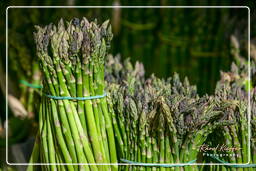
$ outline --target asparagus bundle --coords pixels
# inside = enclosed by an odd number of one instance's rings
[[[32,163],[38,162],[47,163],[117,163],[115,141],[112,126],[112,121],[108,112],[108,108],[104,94],[105,83],[104,82],[104,60],[112,38],[111,27],[106,20],[100,27],[96,22],[88,22],[85,17],[80,21],[76,17],[65,25],[62,19],[59,21],[58,26],[51,24],[44,27],[36,27],[37,31],[34,36],[37,48],[37,54],[40,60],[41,69],[43,74],[43,93],[39,116],[39,129],[36,141],[30,161]],[[51,165],[49,166],[42,166],[41,170],[117,170],[117,165],[108,166],[84,165]],[[81,97],[95,97],[99,96],[103,98],[81,100]],[[28,170],[33,170],[33,167],[29,167]]]
[[[255,158],[255,107],[255,89],[251,86],[256,84],[254,82],[255,68],[254,57],[252,56],[251,66],[252,82],[248,82],[248,68],[247,63],[239,57],[236,61],[241,61],[240,68],[238,68],[234,63],[232,66],[232,71],[228,73],[222,73],[222,80],[217,84],[216,94],[213,98],[216,103],[223,107],[218,108],[225,116],[227,120],[214,128],[218,127],[214,132],[214,136],[211,140],[211,142],[205,141],[214,147],[222,143],[228,147],[234,147],[240,149],[235,152],[227,152],[223,156],[219,154],[221,152],[213,153],[219,158],[227,162],[233,163],[246,162],[241,159],[237,160],[236,158],[240,158],[243,156],[247,161],[248,154],[244,153],[243,147],[247,149],[247,118],[244,116],[247,116],[246,106],[247,102],[247,92],[245,91],[250,85],[252,89],[251,93],[252,131],[251,147],[252,163],[254,162],[253,157]],[[107,58],[106,73],[106,79],[110,85],[110,89],[115,93],[111,93],[115,98],[110,97],[108,101],[112,106],[117,99],[121,107],[115,104],[112,112],[113,116],[113,123],[118,123],[114,126],[115,130],[115,135],[118,142],[118,147],[122,150],[119,150],[119,158],[122,158],[123,153],[127,152],[127,148],[123,148],[127,145],[126,135],[123,123],[130,123],[124,119],[126,116],[118,118],[118,114],[127,112],[131,114],[133,110],[129,111],[123,107],[123,96],[127,90],[130,94],[134,88],[134,84],[141,86],[144,79],[144,70],[143,66],[137,62],[134,69],[131,63],[127,60],[123,63],[120,62],[120,56],[114,58],[111,56]],[[200,99],[196,94],[196,90],[194,86],[191,90],[185,88],[186,91],[173,88],[173,92],[198,99]],[[156,95],[160,91],[164,92],[172,87],[163,86],[160,81],[156,81],[157,87],[153,94]],[[210,169],[217,170],[226,170],[227,168],[223,166],[210,166]],[[172,104],[170,104],[171,108],[175,111],[178,107],[177,101],[171,100]],[[184,123],[177,119],[175,119],[177,125],[183,125],[179,128],[184,128]],[[206,162],[221,162],[208,157],[210,159]],[[178,80],[175,87],[182,87]],[[187,154],[194,151],[188,148],[186,152]],[[242,139],[243,143],[241,142],[241,138],[235,138],[237,137],[246,136]],[[119,89],[123,89],[117,95],[116,92]],[[136,93],[132,93],[133,95],[143,91],[142,89]],[[141,129],[137,129],[137,133],[140,134]],[[132,105],[131,109],[136,108],[136,105]],[[139,142],[134,146],[139,146],[141,142]],[[138,123],[137,118],[135,116],[136,123]],[[209,169],[208,166],[203,169]],[[179,79],[176,75],[174,78]],[[240,133],[242,129],[244,133]],[[224,135],[222,131],[226,131]],[[234,168],[230,167],[231,171]],[[187,108],[190,109],[192,105]],[[128,128],[129,131],[132,128]],[[238,132],[235,130],[241,130]],[[216,135],[217,132],[220,135]]]
[[[229,117],[233,119],[236,123],[235,125],[225,127],[220,131],[225,138],[225,143],[238,148],[241,148],[241,150],[237,151],[235,157],[230,157],[226,160],[231,163],[247,163],[249,154],[247,153],[251,153],[251,163],[256,163],[256,144],[255,146],[256,138],[255,131],[256,115],[256,100],[255,95],[256,91],[255,87],[256,69],[256,61],[255,54],[252,49],[250,65],[251,80],[248,79],[248,62],[240,55],[240,51],[239,44],[236,38],[232,36],[232,42],[233,48],[232,53],[235,59],[235,63],[232,63],[231,70],[230,72],[221,72],[221,80],[217,83],[216,92],[216,98],[220,98],[227,101],[236,101],[236,107],[232,111],[228,111]],[[248,151],[248,109],[249,101],[250,99],[251,112],[251,151]],[[250,97],[248,97],[249,93],[250,89]],[[244,170],[249,170],[245,167]],[[254,47],[253,43],[251,47]],[[241,167],[240,170],[243,170]]]
[[[244,78],[238,78],[239,76],[237,72],[237,68],[235,64],[233,64],[231,73],[222,73],[222,77],[221,81],[217,84],[216,93],[216,97],[228,101],[233,101],[235,105],[233,109],[226,112],[230,119],[235,120],[233,121],[237,123],[234,125],[224,127],[222,131],[225,138],[225,144],[227,144],[237,148],[241,148],[241,150],[236,151],[235,157],[228,158],[230,163],[247,163],[248,161],[248,124],[248,110],[247,112],[248,104],[248,91],[242,90],[246,87],[241,85],[244,84]],[[232,79],[238,79],[236,83],[231,83],[235,80]]]
[[[112,115],[113,123],[118,150],[118,156],[120,162],[145,163],[182,163],[191,162],[197,159],[199,149],[198,146],[202,145],[208,134],[212,132],[215,128],[232,124],[226,117],[223,112],[228,107],[227,102],[216,101],[213,97],[205,96],[200,99],[197,95],[195,86],[190,86],[186,78],[183,84],[176,73],[173,78],[166,81],[152,76],[144,82],[143,67],[137,64],[135,68],[127,61],[122,65],[118,58],[110,58],[108,64],[113,66],[112,70],[112,74],[106,75],[110,82],[108,87],[109,93],[108,100],[109,110]],[[152,168],[148,167],[130,166],[131,170],[151,170]],[[121,170],[125,170],[129,167],[120,167]],[[196,167],[188,167],[188,169],[196,169]],[[125,79],[120,79],[121,74]],[[153,170],[158,169],[158,167],[153,167]],[[160,170],[165,170],[162,166]]]

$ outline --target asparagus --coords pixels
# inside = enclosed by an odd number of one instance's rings
[[[186,78],[183,84],[176,73],[174,77],[166,80],[152,76],[145,80],[143,67],[139,67],[138,62],[135,68],[127,59],[123,64],[120,60],[120,57],[113,58],[113,56],[109,56],[107,64],[107,70],[106,79],[109,85],[108,90],[109,94],[108,103],[111,104],[117,123],[115,131],[117,145],[120,149],[118,154],[119,158],[129,160],[134,162],[149,163],[185,163],[197,159],[197,155],[199,154],[198,147],[204,143],[208,135],[216,129],[228,125],[235,124],[224,115],[224,111],[228,109],[229,103],[224,101],[219,101],[211,96],[204,96],[200,98],[196,92],[196,87],[190,85]],[[169,170],[169,169],[161,167],[125,166],[119,168],[122,170]],[[191,170],[197,170],[197,167],[185,167]]]
[[[232,73],[222,73],[222,80],[218,83],[214,97],[206,95],[201,97],[197,95],[196,87],[190,85],[187,78],[182,84],[177,73],[167,80],[158,78],[153,75],[149,78],[145,79],[143,65],[137,62],[134,68],[128,59],[122,64],[119,57],[115,58],[109,55],[106,65],[106,84],[104,80],[104,60],[112,35],[107,21],[100,27],[95,23],[90,23],[84,18],[81,22],[77,19],[71,20],[66,29],[62,20],[57,27],[52,25],[42,28],[38,27],[38,32],[35,34],[38,54],[44,76],[44,93],[56,96],[93,96],[103,94],[107,83],[108,98],[82,101],[57,100],[42,97],[42,104],[39,137],[42,141],[39,161],[50,162],[116,163],[118,158],[132,161],[146,163],[185,163],[197,160],[199,155],[198,147],[204,143],[212,132],[221,128],[228,144],[232,144],[243,148],[237,153],[240,158],[229,157],[229,162],[241,162],[246,161],[248,154],[243,150],[247,148],[246,140],[248,139],[246,109],[247,90],[251,83],[243,77],[238,77],[237,68],[233,64]],[[117,166],[82,166],[78,167],[70,165],[66,166],[47,166],[43,169],[59,170],[65,168],[69,170],[117,170]],[[123,170],[169,170],[169,168],[159,167],[125,166],[118,169]],[[37,145],[30,160],[32,161],[36,158]],[[185,170],[198,170],[197,166],[183,168]],[[246,66],[243,62],[239,67],[246,70]],[[255,141],[252,137],[252,147],[255,147]],[[255,120],[253,115],[252,124],[254,129]],[[116,142],[119,149],[116,157]],[[252,100],[253,106],[255,99],[253,95]],[[255,159],[254,153],[252,153],[253,159]],[[251,73],[255,74],[254,68]],[[247,75],[241,72],[242,76]],[[220,169],[220,166],[213,169]],[[255,107],[251,107],[254,112]]]
[[[43,75],[43,89],[42,104],[43,108],[41,111],[39,134],[40,149],[38,162],[55,163],[93,163],[117,163],[116,150],[111,117],[105,97],[99,99],[79,101],[81,100],[54,99],[52,96],[63,97],[86,97],[90,96],[103,95],[105,87],[104,76],[104,60],[112,38],[111,27],[106,20],[100,27],[96,21],[89,23],[85,17],[80,21],[76,18],[65,24],[61,19],[57,26],[51,24],[44,27],[36,27],[37,31],[34,35],[37,48],[37,55],[38,55]],[[78,166],[74,165],[57,166],[53,165],[43,167],[43,169],[56,170],[60,170],[64,168],[71,171],[76,170],[118,170],[117,165],[110,166],[82,165]],[[34,151],[32,157],[36,155]]]
[[[254,141],[255,137],[254,133],[255,131],[255,92],[255,80],[253,79],[255,76],[255,58],[253,52],[251,55],[251,61],[246,61],[244,57],[241,56],[241,48],[239,43],[236,37],[232,36],[231,41],[232,48],[231,53],[236,61],[231,64],[231,71],[227,72],[221,72],[221,78],[216,87],[215,94],[215,98],[221,101],[223,100],[231,102],[230,107],[225,112],[231,120],[237,124],[226,126],[221,130],[218,131],[218,134],[222,134],[225,138],[224,143],[237,148],[241,150],[238,150],[229,154],[235,154],[235,156],[223,157],[224,161],[231,163],[248,163],[248,156],[251,155],[251,163],[255,163],[254,159],[255,153],[255,145]],[[251,105],[251,141],[251,151],[248,152],[248,101],[250,97]],[[250,81],[248,78],[248,62],[250,62],[251,76]],[[253,168],[239,168],[239,167],[235,170],[253,170]],[[234,169],[231,167],[226,167],[222,166],[221,169]],[[251,96],[248,98],[249,88]],[[253,43],[251,47],[254,47]],[[215,133],[213,136],[217,135]]]

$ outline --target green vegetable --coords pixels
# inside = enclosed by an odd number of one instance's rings
[[[104,78],[104,59],[107,54],[112,37],[111,28],[106,20],[100,27],[96,22],[88,22],[85,17],[80,21],[76,17],[65,26],[63,20],[59,21],[58,26],[51,24],[44,27],[36,27],[35,40],[37,48],[37,54],[40,60],[41,70],[43,74],[43,94],[61,97],[84,97],[104,94],[105,85]],[[35,145],[31,159],[32,162],[53,163],[117,163],[115,142],[111,117],[107,109],[108,108],[105,97],[100,99],[79,101],[80,100],[60,100],[52,99],[43,95],[42,100],[40,114],[40,126],[38,135],[39,143]],[[58,166],[52,165],[50,166],[43,166],[44,169],[56,170],[60,170],[64,168],[71,171],[76,170],[117,170],[118,166],[82,165],[72,165]],[[38,145],[40,146],[38,162],[34,159],[38,154]],[[105,120],[105,124],[102,124],[101,120]],[[33,170],[32,166],[27,170]]]
[[[200,98],[196,92],[196,87],[190,85],[186,78],[182,84],[177,74],[166,80],[152,76],[145,80],[143,67],[138,63],[134,66],[127,60],[122,63],[119,57],[108,56],[107,61],[107,66],[106,79],[109,85],[108,90],[110,95],[108,97],[109,111],[112,111],[115,134],[118,149],[118,157],[122,163],[124,159],[135,162],[148,163],[186,163],[198,159],[199,148],[205,141],[208,135],[215,130],[215,129],[234,124],[223,114],[228,108],[229,102],[222,101],[211,96],[204,96]],[[168,168],[158,167],[132,166],[122,166],[119,170],[138,170],[169,170]],[[196,166],[191,167],[185,167],[185,170],[198,170]],[[173,168],[171,169],[179,170],[179,168]]]

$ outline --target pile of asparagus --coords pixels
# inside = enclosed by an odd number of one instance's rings
[[[187,78],[182,82],[176,73],[169,79],[159,79],[153,75],[148,78],[144,77],[145,71],[142,63],[137,62],[133,66],[128,59],[122,62],[120,56],[114,57],[110,55],[105,59],[112,37],[111,28],[106,20],[100,27],[96,22],[88,22],[85,17],[81,21],[74,19],[64,24],[61,19],[57,26],[51,24],[45,27],[36,27],[35,39],[43,77],[43,90],[40,107],[39,118],[39,129],[30,162],[35,163],[118,163],[131,163],[139,165],[122,166],[112,165],[46,165],[40,166],[40,170],[160,170],[179,170],[178,167],[165,168],[157,165],[146,167],[142,163],[171,164],[175,163],[216,162],[214,158],[206,159],[201,148],[206,142],[212,145],[223,143],[230,147],[234,146],[240,149],[236,152],[237,156],[219,156],[219,158],[231,163],[245,163],[249,154],[246,153],[248,136],[247,113],[248,98],[247,94],[249,85],[251,89],[252,131],[256,128],[255,114],[256,106],[255,89],[250,81],[246,79],[248,66],[245,61],[238,58],[240,62],[238,66],[233,63],[231,72],[222,74],[222,78],[217,85],[216,91],[213,96],[206,95],[199,97],[195,86],[191,86]],[[255,161],[256,143],[255,133],[252,133],[251,145],[253,161]],[[198,170],[199,166],[185,166],[184,170]],[[252,66],[251,73],[255,75],[255,61],[251,61]],[[76,99],[83,97],[96,97],[96,99],[84,100]],[[225,138],[209,139],[213,135]],[[36,170],[35,166],[29,166],[27,170]],[[227,169],[224,167],[211,167],[212,169]],[[106,91],[107,97],[104,97]]]
[[[106,54],[109,47],[112,36],[111,27],[106,20],[100,27],[96,22],[88,22],[85,17],[80,21],[76,18],[65,24],[61,19],[57,26],[51,24],[44,27],[36,27],[37,31],[34,35],[37,49],[37,54],[40,60],[41,69],[43,74],[43,93],[39,116],[39,129],[36,141],[30,161],[32,163],[104,163],[117,163],[116,149],[112,122],[104,94],[105,85],[104,78],[104,63]],[[108,166],[92,165],[43,165],[41,170],[106,170],[117,170],[117,165]],[[102,98],[87,100],[66,99],[62,97],[90,97],[101,96]],[[35,167],[29,165],[28,170],[34,170]]]
[[[159,163],[165,164],[168,163],[180,163],[197,162],[194,160],[200,160],[198,156],[199,152],[199,148],[204,142],[209,134],[214,130],[220,127],[235,124],[230,120],[224,112],[233,106],[232,102],[227,101],[223,101],[207,95],[200,98],[197,94],[195,86],[191,86],[186,78],[182,84],[177,73],[173,77],[166,80],[157,78],[153,75],[145,81],[143,65],[136,63],[135,67],[127,60],[122,64],[119,57],[114,58],[110,56],[107,61],[106,78],[108,85],[108,105],[113,121],[113,125],[118,149],[118,157],[120,162]],[[139,169],[144,170],[158,169],[158,167],[150,167],[130,166],[130,169],[135,170]],[[197,170],[197,167],[187,167],[187,169]],[[128,169],[129,166],[123,166],[119,169]],[[166,169],[160,166],[161,170]]]

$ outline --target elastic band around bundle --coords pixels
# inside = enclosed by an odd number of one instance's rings
[[[24,80],[20,80],[20,83],[24,85],[32,88],[36,88],[40,89],[44,87],[42,85],[32,84]]]
[[[249,168],[256,167],[256,164],[249,164],[241,165],[237,165],[233,164],[235,165],[226,165],[224,166],[235,168]],[[221,163],[226,164],[232,164],[227,162],[226,162],[214,156],[209,156],[212,158],[216,160]]]
[[[46,97],[57,100],[89,100],[103,98],[107,95],[104,91],[104,94],[102,95],[89,96],[85,97],[76,97],[62,96],[54,96],[45,94]]]
[[[142,163],[128,160],[124,159],[120,159],[122,162],[127,163],[133,165],[142,166],[157,167],[177,167],[188,166],[188,165],[196,162],[196,159],[188,162],[184,164],[172,164],[156,163]]]

